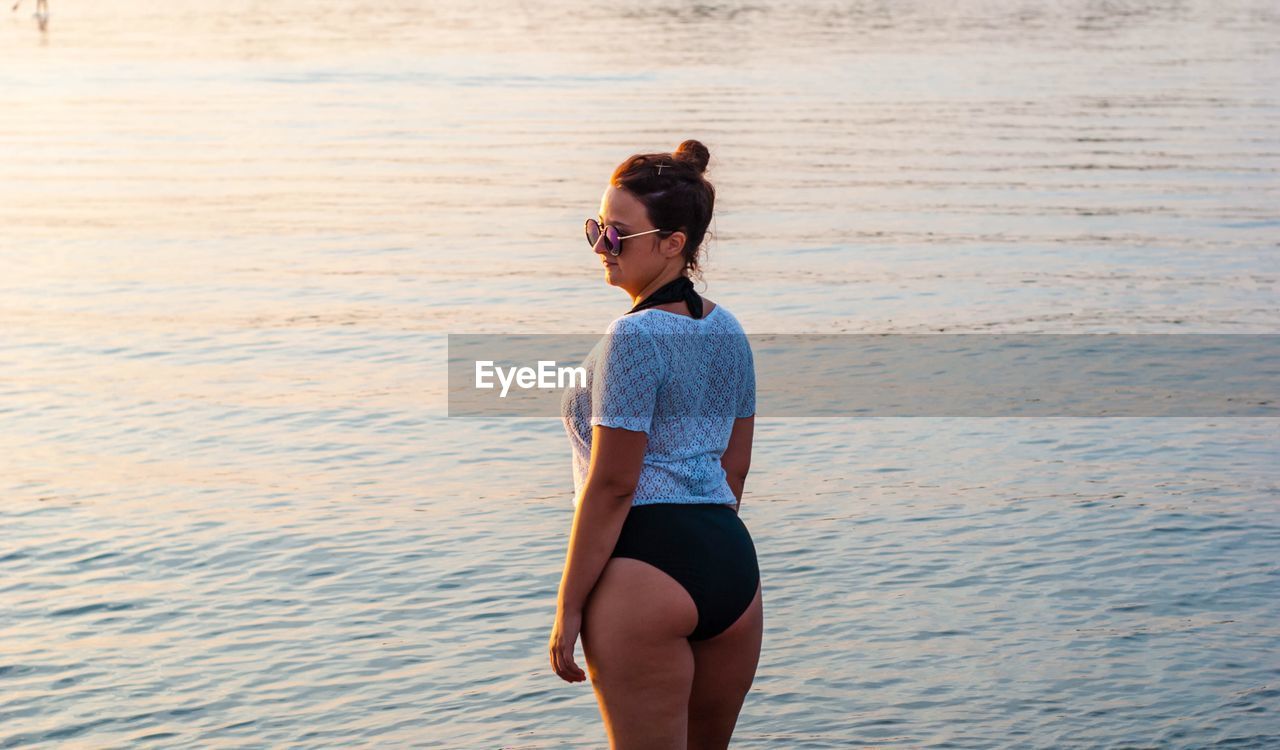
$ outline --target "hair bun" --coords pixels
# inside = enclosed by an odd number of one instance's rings
[[[698,141],[690,139],[682,142],[673,154],[674,158],[691,162],[700,174],[705,172],[710,158],[710,153],[707,147]]]

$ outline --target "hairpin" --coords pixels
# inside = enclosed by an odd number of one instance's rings
[[[657,170],[659,177],[662,173],[662,169],[669,167],[672,165],[667,165],[663,163],[658,163],[655,167]]]

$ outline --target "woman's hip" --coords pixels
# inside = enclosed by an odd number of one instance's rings
[[[754,542],[745,524],[730,504],[714,504],[652,503],[632,506],[624,523],[612,556],[634,556],[627,552],[643,552],[650,555],[657,554],[696,565],[726,563],[736,566],[748,565],[758,569]]]

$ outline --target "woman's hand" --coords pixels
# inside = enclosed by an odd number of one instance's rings
[[[580,632],[582,616],[581,611],[567,611],[558,609],[549,645],[551,665],[556,673],[567,682],[578,682],[586,680],[586,675],[574,662],[574,650]]]

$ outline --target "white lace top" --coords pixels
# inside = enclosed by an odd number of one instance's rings
[[[597,424],[648,433],[648,442],[632,505],[655,503],[736,503],[719,460],[728,445],[734,419],[755,414],[755,380],[753,356],[745,334],[737,319],[719,303],[702,319],[651,308],[621,316],[610,323],[604,336],[582,363],[587,375],[586,387],[566,387],[561,400],[561,414],[571,445],[575,487],[574,508],[580,504],[591,453],[592,426]]]

